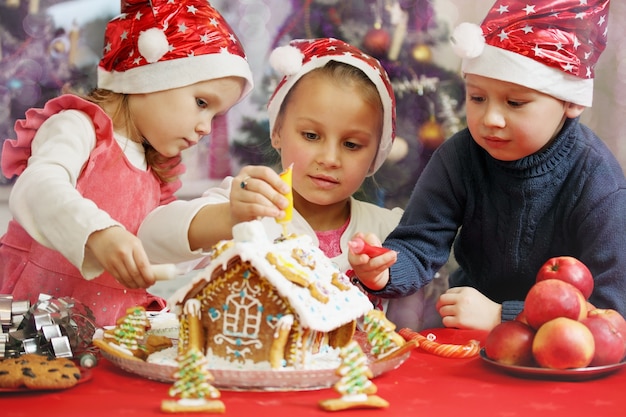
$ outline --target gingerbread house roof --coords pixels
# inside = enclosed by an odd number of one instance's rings
[[[193,297],[204,287],[203,282],[208,283],[217,268],[225,269],[233,258],[238,257],[244,262],[249,262],[253,268],[273,286],[280,295],[287,299],[297,315],[302,326],[318,331],[327,332],[334,330],[345,324],[357,319],[373,308],[368,298],[354,285],[320,249],[313,244],[309,236],[304,235],[273,241],[269,239],[260,220],[237,224],[233,229],[234,240],[221,242],[216,247],[219,253],[206,268],[197,274],[187,285],[180,288],[167,302],[173,312],[179,311],[185,301]]]

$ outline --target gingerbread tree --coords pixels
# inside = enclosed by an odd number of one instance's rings
[[[211,384],[214,380],[213,376],[207,368],[207,359],[197,348],[191,347],[178,357],[179,369],[175,374],[176,381],[169,391],[170,397],[177,397],[185,401],[167,400],[162,403],[162,409],[165,411],[175,411],[185,412],[192,411],[215,412],[223,413],[225,409],[224,404],[218,399],[221,395],[218,389]]]
[[[117,320],[117,326],[105,334],[105,338],[113,338],[115,343],[120,346],[125,348],[134,353],[142,348],[144,340],[146,335],[146,331],[150,325],[144,308],[139,306],[128,308],[127,314]]]
[[[364,316],[364,329],[367,333],[367,339],[371,346],[371,352],[377,359],[381,359],[396,351],[402,347],[405,343],[404,339],[400,335],[395,332],[395,325],[387,319],[382,311],[378,310],[372,310]]]
[[[176,399],[163,401],[161,407],[163,412],[199,412],[222,413],[226,410],[223,402],[219,400],[220,394],[219,390],[212,385],[214,378],[207,366],[208,362],[206,357],[201,350],[202,342],[202,334],[200,320],[200,304],[198,300],[193,299],[186,302],[184,309],[184,326],[186,330],[182,347],[177,358],[178,364],[178,370],[174,375],[175,381],[168,394]]]
[[[319,405],[324,409],[330,411],[336,411],[351,408],[384,408],[389,405],[387,401],[375,395],[377,388],[369,379],[374,376],[368,366],[367,359],[358,342],[353,340],[341,350],[340,355],[342,361],[336,372],[341,377],[333,386],[336,392],[341,393],[341,398],[322,400]]]

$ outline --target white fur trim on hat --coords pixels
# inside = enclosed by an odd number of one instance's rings
[[[474,58],[480,55],[483,51],[486,43],[483,34],[482,28],[476,24],[465,22],[457,26],[453,32],[450,39],[453,49],[457,56],[464,58]]]
[[[269,58],[270,66],[278,73],[283,76],[296,74],[302,67],[302,64],[305,57],[301,50],[295,47],[288,45],[276,48],[272,51]]]
[[[558,99],[584,106],[591,107],[593,99],[593,79],[582,79],[555,68],[543,64],[533,59],[508,50],[489,45],[485,45],[481,54],[473,58],[465,58],[462,62],[462,71],[466,74],[474,74],[516,84],[545,93]]]
[[[203,81],[232,76],[242,77],[247,81],[240,99],[247,95],[253,87],[253,77],[248,62],[243,58],[225,51],[219,54],[213,54],[194,56],[172,60],[155,62],[151,64],[138,67],[122,72],[109,72],[98,66],[98,87],[126,94],[133,94],[146,93],[182,87]]]

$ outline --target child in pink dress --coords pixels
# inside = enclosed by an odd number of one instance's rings
[[[172,2],[165,0],[134,0],[122,2],[122,14],[110,21],[106,28],[103,57],[98,66],[98,86],[85,99],[69,94],[50,100],[42,109],[30,109],[16,125],[17,139],[4,141],[1,164],[4,176],[17,177],[9,202],[14,217],[0,244],[0,293],[13,295],[14,299],[35,302],[41,293],[56,297],[69,296],[89,307],[95,315],[97,326],[110,325],[131,306],[164,305],[164,301],[147,293],[146,288],[154,284],[155,277],[143,246],[136,233],[145,216],[156,207],[174,200],[174,192],[180,187],[181,151],[196,144],[200,138],[210,133],[213,116],[226,112],[252,89],[252,75],[244,52],[232,30],[220,14],[204,0],[187,0]]]

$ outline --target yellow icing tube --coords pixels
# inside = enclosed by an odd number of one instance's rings
[[[293,208],[293,203],[292,180],[292,173],[293,163],[288,168],[279,174],[282,180],[286,182],[289,186],[289,192],[284,196],[288,199],[289,203],[285,210],[285,216],[282,218],[276,220],[277,223],[282,224],[286,224],[292,220]]]

